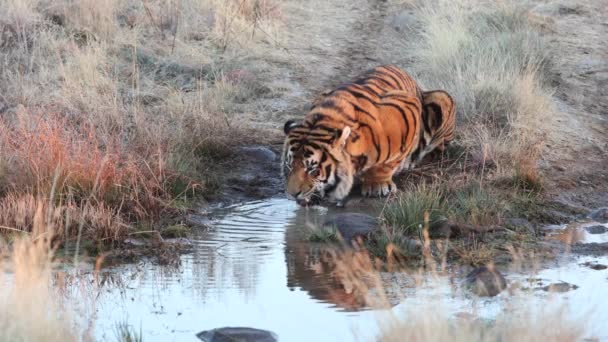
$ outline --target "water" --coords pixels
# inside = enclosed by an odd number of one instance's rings
[[[343,302],[332,300],[331,289],[323,282],[322,275],[315,273],[315,261],[309,259],[308,246],[301,243],[301,227],[308,224],[317,225],[331,212],[323,208],[300,209],[294,202],[281,199],[274,199],[225,208],[215,213],[216,221],[210,231],[201,233],[194,239],[194,251],[181,257],[181,267],[175,270],[153,265],[126,265],[114,267],[107,271],[121,278],[121,286],[106,289],[97,300],[98,311],[97,336],[101,339],[112,338],[115,323],[126,320],[136,328],[141,326],[146,341],[194,341],[196,332],[226,326],[245,326],[271,330],[284,341],[339,340],[352,340],[352,326],[358,326],[373,334],[375,325],[371,312],[346,313],[344,309],[350,309],[346,294]]]
[[[181,256],[180,267],[169,267],[143,262],[106,268],[100,274],[103,283],[95,300],[96,315],[95,333],[98,340],[114,340],[116,323],[126,321],[138,331],[141,327],[145,341],[197,341],[195,334],[201,331],[226,326],[243,326],[270,330],[276,333],[281,341],[372,341],[379,332],[379,321],[386,312],[368,310],[350,293],[333,281],[327,264],[323,262],[315,246],[302,242],[302,231],[308,226],[320,225],[327,217],[342,210],[320,208],[302,208],[285,199],[270,199],[220,209],[213,213],[213,228],[195,233],[193,252]],[[608,308],[603,304],[608,296],[608,270],[593,270],[583,264],[588,261],[608,264],[608,256],[598,257],[564,257],[536,274],[511,272],[506,275],[512,287],[523,288],[528,295],[524,305],[537,308],[567,304],[569,317],[576,319],[582,317],[589,326],[590,336],[608,340]],[[450,274],[437,277],[417,277],[403,273],[382,273],[382,278],[393,299],[399,298],[391,312],[397,315],[406,315],[414,308],[432,305],[450,316],[466,314],[485,319],[492,319],[514,305],[518,300],[507,291],[491,299],[480,299],[466,293],[460,286],[461,275]],[[560,281],[576,284],[580,288],[563,294],[551,294],[535,288]],[[606,234],[583,236],[594,241],[607,241]],[[84,272],[80,277],[90,281],[92,272]],[[565,231],[566,227],[554,227],[557,234]],[[374,215],[378,210],[368,209]]]

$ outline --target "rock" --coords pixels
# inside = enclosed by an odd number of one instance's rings
[[[589,262],[584,262],[586,263],[580,264],[594,270],[603,270],[608,268],[608,266],[601,264]]]
[[[399,32],[403,32],[407,30],[407,29],[416,25],[417,19],[415,15],[410,11],[403,11],[399,13],[390,17],[389,16],[389,20],[390,26],[394,29]]]
[[[509,218],[505,220],[504,225],[508,228],[517,228],[518,231],[524,231],[530,234],[535,235],[536,231],[534,227],[531,222],[530,223],[527,219],[519,218]]]
[[[604,226],[600,225],[593,225],[595,226],[585,227],[585,230],[590,234],[603,234],[607,232],[608,232],[608,228]]]
[[[355,213],[341,213],[335,215],[324,222],[323,226],[332,226],[337,228],[344,240],[349,242],[358,236],[365,238],[370,237],[368,236],[380,226],[377,218],[370,215]]]
[[[559,282],[561,283],[554,283],[543,287],[539,289],[541,289],[548,292],[558,293],[562,293],[577,289],[579,287],[576,285],[564,282]]]
[[[434,239],[437,238],[449,238],[452,234],[452,226],[451,222],[449,222],[447,218],[441,217],[430,223],[429,233],[429,237]]]
[[[600,223],[608,223],[608,207],[604,207],[598,209],[594,211],[590,214],[590,218]]]
[[[273,342],[278,341],[276,334],[269,331],[244,327],[225,327],[201,332],[196,335],[200,340],[207,342]]]
[[[277,159],[277,155],[271,150],[266,147],[260,146],[248,146],[244,147],[241,147],[240,150],[245,153],[248,157],[253,158],[257,160],[268,162],[273,162]]]
[[[130,247],[141,247],[146,245],[146,241],[142,240],[143,239],[128,238],[124,240],[125,245],[129,246]]]
[[[207,228],[211,226],[212,226],[213,222],[208,216],[197,214],[190,214],[185,217],[185,223],[188,225],[193,226],[197,226]]]
[[[559,171],[562,171],[563,172],[567,170],[566,167],[565,167],[562,165],[555,165],[554,168]]]
[[[601,243],[597,243],[576,243],[571,246],[571,252],[577,254],[586,255],[601,256],[608,255],[608,242]]]
[[[492,266],[483,266],[475,269],[468,274],[465,279],[465,286],[471,290],[476,295],[484,297],[492,297],[497,295],[505,289],[507,284],[506,280],[503,275]]]

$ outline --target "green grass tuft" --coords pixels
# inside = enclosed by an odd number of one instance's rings
[[[420,236],[423,227],[425,223],[425,213],[428,212],[430,229],[440,222],[444,221],[449,211],[444,192],[440,187],[435,184],[422,183],[406,191],[396,200],[388,203],[383,212],[382,216],[386,225],[398,229],[393,234],[398,234],[414,236]]]

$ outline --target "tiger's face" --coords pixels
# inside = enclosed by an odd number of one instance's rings
[[[289,121],[285,125],[286,140],[284,146],[282,166],[284,176],[286,183],[286,193],[301,205],[311,205],[319,203],[323,198],[333,202],[340,202],[349,194],[353,181],[353,172],[349,157],[344,148],[345,142],[351,130],[347,127],[339,132],[331,132],[335,136],[330,142],[326,139],[319,139],[319,133],[314,133],[302,123]]]

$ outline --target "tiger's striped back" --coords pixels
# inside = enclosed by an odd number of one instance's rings
[[[422,91],[414,80],[406,73],[397,67],[392,65],[386,65],[377,67],[368,71],[361,75],[351,82],[343,84],[331,90],[324,92],[314,100],[311,109],[315,108],[324,98],[333,93],[340,91],[345,91],[349,92],[354,96],[360,98],[370,98],[377,102],[378,98],[387,92],[400,90],[422,99]]]

